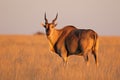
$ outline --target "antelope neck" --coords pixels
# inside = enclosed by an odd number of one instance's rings
[[[47,37],[49,41],[52,45],[53,47],[54,45],[57,41],[57,40],[61,34],[63,32],[59,30],[55,30],[51,33],[49,33],[51,34],[47,36]]]

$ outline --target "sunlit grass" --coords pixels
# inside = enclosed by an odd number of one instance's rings
[[[98,59],[99,57],[99,65],[97,68],[94,61],[93,55],[89,54],[90,61],[90,65],[88,67],[86,64],[82,56],[70,56],[68,59],[68,64],[66,65],[63,64],[62,60],[57,54],[51,53],[49,51],[48,43],[45,36],[43,35],[36,35],[32,36],[26,35],[28,36],[20,35],[22,36],[13,35],[15,36],[9,35],[10,36],[5,35],[1,35],[0,38],[0,80],[119,80],[120,78],[120,37],[100,37],[100,45]]]

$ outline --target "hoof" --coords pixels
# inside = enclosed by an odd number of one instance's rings
[[[88,65],[86,66],[89,66],[89,62],[85,63]]]

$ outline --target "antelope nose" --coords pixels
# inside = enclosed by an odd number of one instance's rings
[[[50,32],[47,28],[46,33],[48,35],[50,35]]]

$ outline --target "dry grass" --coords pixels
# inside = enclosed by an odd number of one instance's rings
[[[64,65],[61,58],[57,55],[49,52],[48,45],[46,38],[44,35],[36,35],[32,36],[26,35],[28,36],[22,35],[0,35],[0,80],[120,80],[120,37],[100,37],[100,41],[99,56],[99,65],[100,66],[96,67],[93,56],[91,54],[89,55],[90,59],[90,63],[89,68],[84,61],[83,57],[77,56],[70,56],[68,60],[68,64],[66,65]]]

